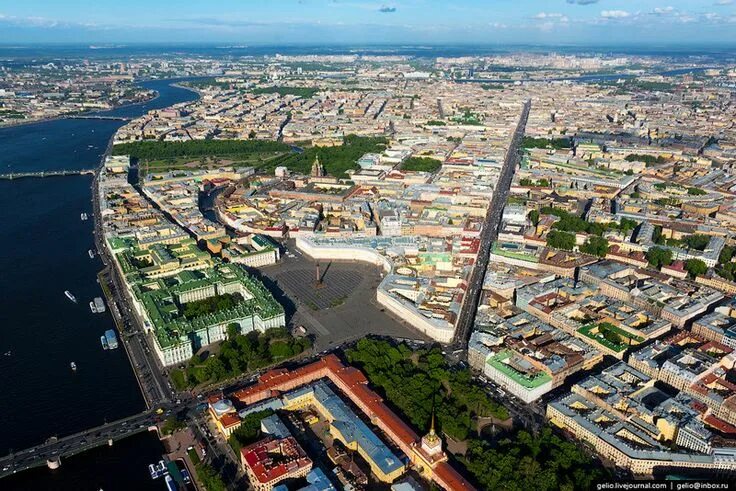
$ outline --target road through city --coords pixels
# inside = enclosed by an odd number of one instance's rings
[[[491,248],[497,237],[503,211],[508,195],[514,173],[520,158],[520,148],[523,138],[532,102],[528,99],[523,106],[521,115],[506,153],[504,161],[484,223],[480,238],[480,245],[477,258],[469,279],[461,310],[457,320],[455,334],[452,346],[454,350],[466,350],[469,338],[474,322],[486,269],[488,265]]]

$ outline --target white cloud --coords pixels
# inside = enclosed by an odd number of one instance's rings
[[[620,10],[602,10],[601,13],[601,17],[608,19],[618,19],[630,17],[632,15],[628,11]]]
[[[554,13],[540,12],[533,17],[536,19],[559,19],[565,17],[563,14],[559,13]]]
[[[725,6],[730,5],[734,3],[734,0],[718,0],[713,4],[716,6]]]
[[[549,12],[540,12],[532,17],[537,21],[534,26],[536,28],[542,31],[550,31],[558,27],[567,27],[570,19],[565,15],[561,13]]]
[[[52,28],[56,27],[74,25],[72,24],[65,24],[55,20],[37,16],[29,16],[23,17],[1,14],[0,15],[0,22],[16,26]],[[76,24],[80,26],[85,24]]]
[[[669,6],[665,7],[657,7],[653,9],[652,13],[656,15],[667,15],[671,14],[675,12],[675,10],[672,6]]]

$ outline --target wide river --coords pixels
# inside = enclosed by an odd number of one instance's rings
[[[61,436],[145,410],[145,405],[124,349],[103,351],[99,337],[114,324],[109,314],[93,314],[88,305],[92,298],[103,295],[95,277],[103,263],[89,257],[88,250],[94,248],[91,197],[91,176],[68,176],[0,181],[0,226],[3,250],[0,256],[0,417],[0,455],[37,444],[54,435]],[[63,119],[0,129],[0,172],[91,168],[98,165],[111,137],[124,121]],[[54,473],[43,468],[0,481],[0,488],[35,489],[115,489],[127,484],[128,489],[143,489],[151,483],[146,469],[132,454],[160,454],[160,446],[153,436],[135,437],[136,445],[127,444],[98,450],[71,460]],[[149,110],[197,99],[196,93],[169,85],[171,81],[149,81],[140,85],[158,91],[159,97],[146,103],[119,108],[103,114],[136,118]],[[128,480],[133,474],[148,479],[146,484]],[[70,290],[79,302],[74,304],[63,293]],[[100,479],[90,481],[84,476],[95,476],[99,464]],[[80,219],[81,212],[91,216],[86,222]],[[78,366],[75,372],[69,367],[72,360]]]

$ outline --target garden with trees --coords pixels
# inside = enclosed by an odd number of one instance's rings
[[[348,178],[346,171],[359,168],[357,160],[367,153],[381,153],[386,147],[388,140],[384,137],[362,137],[354,135],[346,135],[342,145],[331,147],[308,146],[301,151],[293,151],[291,146],[278,141],[250,139],[246,140],[205,140],[175,141],[143,141],[118,144],[113,147],[113,155],[128,155],[145,163],[148,170],[165,170],[179,167],[191,160],[211,160],[213,164],[224,159],[251,166],[262,172],[271,173],[279,166],[284,166],[293,172],[308,174],[314,161],[318,156],[328,174],[340,178]]]
[[[473,383],[469,370],[451,370],[438,348],[414,351],[403,343],[395,346],[387,341],[366,338],[360,340],[354,348],[348,350],[346,354],[348,361],[364,371],[373,385],[384,392],[388,400],[400,410],[414,427],[421,430],[428,429],[431,417],[433,399],[437,423],[440,429],[454,439],[465,440],[473,429],[473,421],[476,417],[493,416],[503,420],[509,417],[508,412],[503,406],[489,399],[482,388]]]
[[[269,161],[258,167],[260,171],[269,172],[279,166],[286,166],[290,171],[305,174],[310,172],[313,163],[318,156],[328,174],[340,178],[348,178],[346,171],[358,169],[357,160],[367,153],[382,153],[389,141],[384,137],[361,137],[354,135],[346,135],[344,139],[343,145],[331,147],[307,147],[300,153],[291,153]]]
[[[599,257],[605,257],[608,252],[609,248],[609,244],[608,240],[602,237],[596,236],[590,236],[582,246],[579,247],[581,252]]]
[[[218,295],[199,300],[188,302],[182,305],[180,309],[182,314],[185,318],[190,320],[199,317],[219,311],[229,309],[244,301],[243,297],[239,293],[225,294]]]
[[[536,227],[538,226],[540,218],[540,214],[538,210],[534,209],[533,209],[528,213],[528,217],[533,226]]]
[[[198,479],[207,491],[226,491],[227,487],[217,471],[210,465],[201,462],[195,465],[195,469]]]
[[[668,238],[663,235],[663,229],[661,225],[656,225],[653,232],[652,239],[655,244],[662,245],[667,245],[673,247],[678,247],[701,251],[704,251],[710,240],[710,236],[705,234],[693,234],[685,236],[681,239],[677,239],[670,237]]]
[[[575,235],[571,233],[565,232],[558,230],[551,230],[547,235],[546,245],[550,247],[556,249],[569,251],[573,250],[576,242]]]
[[[241,423],[228,439],[228,442],[233,449],[236,455],[240,455],[240,449],[259,441],[263,436],[261,430],[261,420],[275,413],[269,409],[252,413],[247,415],[242,419]]]
[[[472,382],[470,370],[451,368],[438,348],[414,350],[404,344],[394,345],[388,341],[364,338],[346,353],[349,362],[362,369],[372,385],[384,394],[386,399],[402,413],[404,418],[421,433],[428,428],[434,405],[439,430],[452,438],[467,441],[468,453],[458,459],[481,489],[537,490],[588,489],[597,481],[607,477],[606,472],[572,442],[568,442],[555,435],[547,426],[537,436],[523,430],[517,431],[495,442],[477,436],[474,421],[478,416],[494,416],[501,419],[508,418],[508,412],[503,406],[491,400],[482,388]]]
[[[522,148],[531,149],[531,148],[567,150],[572,147],[571,138],[553,138],[549,139],[545,138],[538,138],[525,136],[522,141]]]
[[[236,159],[241,158],[249,158],[256,154],[289,152],[291,148],[287,145],[278,141],[255,140],[190,140],[186,141],[139,141],[113,145],[112,155],[129,155],[133,158],[146,161],[155,160],[173,159],[183,157],[189,158],[216,157]]]
[[[270,328],[263,333],[252,331],[245,335],[239,334],[237,325],[230,325],[228,329],[228,338],[220,344],[217,354],[210,354],[204,361],[197,355],[182,369],[172,370],[171,377],[178,389],[182,389],[208,383],[215,383],[263,368],[296,356],[311,348],[311,341],[307,338],[294,338],[286,328]]]
[[[627,233],[635,229],[639,225],[636,221],[626,218],[622,218],[620,222],[609,222],[605,223],[597,222],[589,222],[580,216],[574,214],[554,207],[544,207],[540,210],[542,214],[558,216],[559,220],[553,224],[552,228],[566,232],[581,233],[600,236],[607,231],[616,230]]]
[[[303,98],[310,98],[319,92],[319,88],[305,87],[270,86],[269,87],[256,88],[248,91],[253,94],[271,94],[275,93],[282,96],[291,95]]]
[[[697,276],[705,274],[707,272],[708,268],[705,262],[699,259],[692,258],[685,261],[684,265],[686,270],[691,278],[696,278]]]
[[[736,280],[736,263],[731,261],[736,253],[736,246],[725,245],[720,253],[718,263],[715,268],[716,273],[723,278],[732,281]]]
[[[672,263],[673,259],[673,255],[671,250],[659,247],[651,247],[645,254],[646,259],[648,260],[649,264],[658,269],[664,266],[668,266]]]
[[[567,441],[554,434],[549,427],[544,427],[538,436],[523,430],[516,432],[513,437],[502,439],[496,446],[484,440],[476,439],[470,440],[466,456],[460,460],[478,484],[481,489],[488,490],[526,491],[579,490],[594,489],[595,483],[610,477],[607,471],[583,452],[575,442]]]
[[[410,171],[435,172],[441,168],[442,162],[436,159],[425,157],[410,157],[403,162],[401,168],[406,171]]]
[[[666,158],[662,156],[656,156],[641,154],[630,154],[625,157],[625,161],[632,162],[644,162],[647,167],[658,164],[663,164],[667,162]]]

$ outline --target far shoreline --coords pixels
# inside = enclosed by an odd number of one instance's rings
[[[75,119],[76,116],[96,116],[94,115],[106,116],[106,113],[133,106],[151,103],[160,97],[160,91],[154,90],[154,96],[148,99],[136,102],[131,102],[123,104],[107,109],[84,111],[73,113],[69,113],[56,116],[31,120],[24,120],[16,122],[0,124],[0,131],[7,129],[68,119]],[[190,79],[185,77],[184,79],[178,78],[164,79],[141,79],[134,82],[139,86],[144,83],[169,80],[172,81],[168,85],[185,90],[191,91],[201,97],[201,93],[192,87],[182,85],[180,83]],[[192,77],[191,79],[199,78],[201,77]]]

